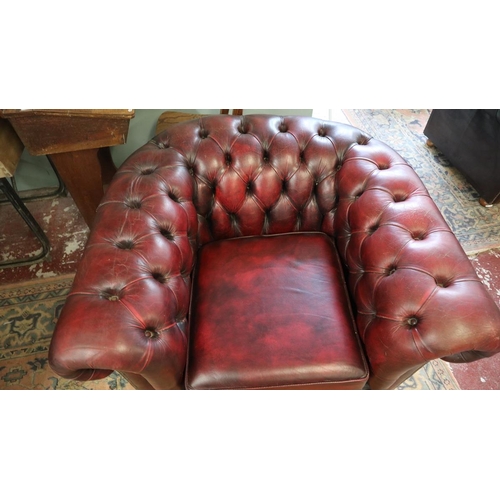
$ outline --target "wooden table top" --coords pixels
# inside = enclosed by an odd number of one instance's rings
[[[102,117],[133,118],[135,113],[134,110],[116,109],[2,109],[0,112],[0,116],[8,118],[20,116],[68,116],[100,118]]]
[[[127,138],[129,122],[135,115],[134,110],[105,109],[27,109],[7,110],[0,110],[0,116],[9,120],[29,153],[35,156],[82,150],[124,144]]]

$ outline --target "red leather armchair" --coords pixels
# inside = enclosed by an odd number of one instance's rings
[[[72,288],[53,335],[49,358],[52,368],[63,377],[80,380],[102,378],[117,369],[137,388],[239,389],[244,388],[353,388],[393,389],[433,358],[465,363],[500,351],[500,311],[475,273],[466,255],[412,168],[393,149],[353,127],[304,117],[257,115],[238,116],[218,115],[180,123],[155,137],[135,153],[118,170],[100,206]]]

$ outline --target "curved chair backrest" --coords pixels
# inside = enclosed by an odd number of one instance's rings
[[[199,217],[200,245],[208,240],[262,234],[271,234],[295,231],[322,231],[333,237],[334,215],[338,200],[335,178],[347,150],[355,143],[367,143],[370,137],[353,128],[301,117],[270,117],[266,115],[243,116],[210,116],[179,124],[160,134],[141,150],[146,153],[153,148],[164,149],[161,162],[172,165],[184,165],[195,179],[194,203]]]

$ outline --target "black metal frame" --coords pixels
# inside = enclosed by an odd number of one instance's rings
[[[29,227],[42,245],[42,249],[40,253],[29,258],[23,259],[17,259],[0,263],[0,268],[23,265],[35,263],[45,259],[49,253],[50,249],[50,244],[48,239],[41,227],[31,214],[14,188],[6,178],[0,178],[0,189]]]
[[[14,176],[9,178],[13,188],[19,196],[21,200],[26,201],[33,201],[51,198],[61,196],[67,196],[67,190],[56,168],[51,159],[47,155],[47,160],[48,160],[55,174],[58,181],[58,185],[56,189],[48,193],[41,195],[36,194],[28,196],[22,196],[21,192],[17,188],[17,184]],[[0,200],[0,204],[6,203],[10,200]]]

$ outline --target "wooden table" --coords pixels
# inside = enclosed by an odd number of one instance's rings
[[[35,156],[46,155],[54,166],[59,174],[89,227],[92,225],[97,207],[116,169],[111,157],[109,146],[124,144],[127,138],[130,119],[134,117],[134,110],[53,109],[53,110],[32,109],[30,110],[0,110],[0,116],[9,120],[17,134],[30,154]]]

